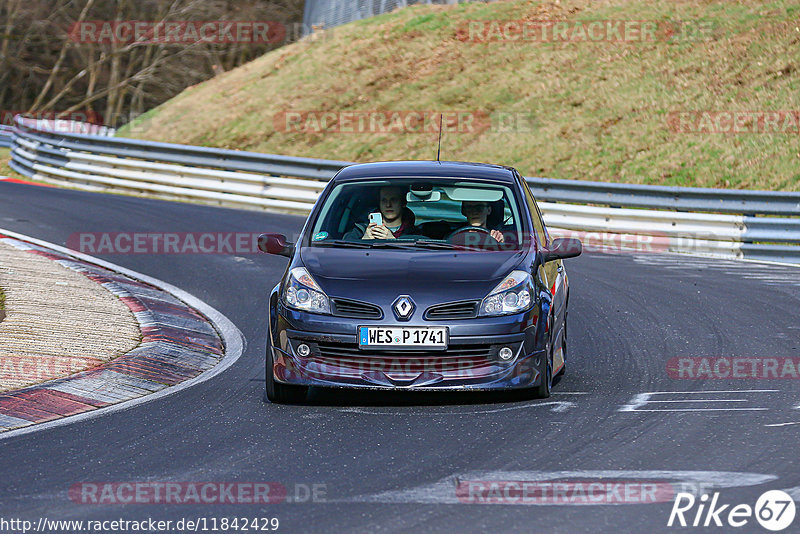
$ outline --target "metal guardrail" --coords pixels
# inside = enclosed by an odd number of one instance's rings
[[[800,215],[800,193],[744,190],[732,190],[688,187],[643,185],[540,178],[527,178],[528,182],[540,197],[552,201],[600,204],[604,205],[689,211],[760,215]]]
[[[16,172],[36,179],[95,190],[110,190],[168,198],[252,208],[276,209],[307,213],[330,178],[350,162],[293,157],[119,138],[47,129],[29,119],[17,117],[10,165]],[[657,250],[697,253],[723,257],[800,263],[800,193],[670,187],[531,178],[526,178],[541,205],[546,222],[556,235],[579,235],[590,248]],[[81,128],[79,123],[65,130]]]
[[[304,8],[304,15],[303,19],[304,27],[310,30],[315,27],[327,29],[350,22],[389,12],[415,4],[455,4],[465,0],[360,0],[356,2],[351,2],[339,0],[306,0]]]
[[[4,125],[0,125],[0,147],[10,147],[11,145],[13,134],[13,129],[9,126]]]

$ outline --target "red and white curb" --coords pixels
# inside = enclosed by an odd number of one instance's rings
[[[104,261],[13,232],[0,229],[0,239],[17,248],[48,257],[66,267],[83,274],[120,298],[131,310],[139,323],[143,338],[140,345],[126,354],[95,367],[67,377],[9,392],[0,395],[0,439],[74,422],[156,399],[207,380],[223,371],[239,358],[245,347],[244,337],[228,318],[198,299],[167,283]]]
[[[55,186],[48,184],[34,182],[21,179],[8,177],[4,176],[0,176],[0,181],[10,183],[22,184],[29,185],[47,187],[55,187]]]

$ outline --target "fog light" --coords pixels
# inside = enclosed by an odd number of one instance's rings
[[[499,357],[503,360],[510,360],[513,356],[513,352],[511,348],[507,347],[504,347],[500,349],[499,353]]]
[[[297,348],[297,353],[302,357],[306,357],[310,354],[311,350],[309,346],[306,344],[300,344]]]

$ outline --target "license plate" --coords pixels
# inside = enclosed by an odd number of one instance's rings
[[[371,348],[424,348],[447,349],[448,333],[447,327],[395,327],[361,326],[359,330],[359,346]]]

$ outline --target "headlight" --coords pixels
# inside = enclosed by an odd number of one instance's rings
[[[527,310],[532,306],[534,293],[530,274],[523,271],[513,271],[482,300],[480,311],[482,316],[493,316],[517,313]]]
[[[304,267],[296,267],[290,271],[284,295],[284,299],[288,306],[300,310],[318,313],[330,313],[329,300],[327,296],[318,285]]]

